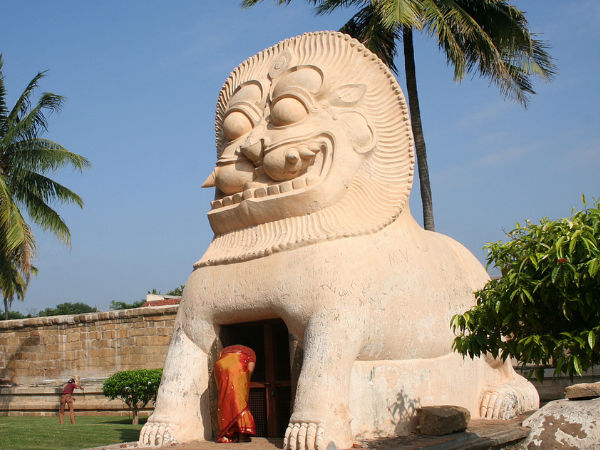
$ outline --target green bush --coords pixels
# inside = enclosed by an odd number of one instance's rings
[[[132,414],[132,424],[138,425],[138,414],[139,410],[145,407],[150,401],[155,402],[162,375],[162,369],[141,369],[139,370],[122,371],[114,374],[105,380],[103,384],[103,394],[111,399],[119,398],[128,406]]]
[[[487,258],[488,266],[494,265],[500,269],[502,277],[488,282],[482,290],[476,292],[477,304],[471,309],[452,318],[451,325],[456,335],[453,345],[454,351],[473,357],[489,352],[495,357],[513,357],[523,364],[533,364],[535,377],[543,381],[543,367],[553,366],[556,374],[580,375],[594,364],[600,363],[600,346],[596,343],[600,331],[600,203],[596,200],[593,207],[588,208],[583,197],[584,209],[571,217],[553,221],[544,217],[538,225],[527,221],[524,227],[517,223],[516,228],[508,233],[509,242],[487,243],[488,254]]]
[[[109,306],[110,310],[115,310],[130,309],[142,307],[146,300],[142,299],[143,300],[135,301],[132,303],[128,303],[120,301],[112,300]]]

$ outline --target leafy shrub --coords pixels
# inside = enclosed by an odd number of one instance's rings
[[[128,303],[120,301],[112,300],[109,306],[110,310],[115,310],[130,309],[142,307],[146,300],[142,299],[143,300],[135,301],[132,303]]]
[[[584,209],[571,217],[553,221],[544,217],[538,225],[527,221],[525,226],[516,225],[515,229],[508,233],[509,242],[487,243],[487,263],[500,269],[502,277],[488,282],[482,290],[476,292],[477,306],[452,318],[451,325],[456,335],[453,345],[454,351],[473,357],[489,352],[495,357],[500,356],[505,360],[509,357],[515,358],[522,364],[533,364],[536,378],[543,380],[543,366],[553,366],[556,374],[578,375],[600,361],[600,347],[596,341],[600,331],[600,205],[596,199],[594,206],[588,209],[583,197]]]
[[[103,394],[111,399],[119,398],[128,406],[133,418],[131,424],[138,425],[138,414],[139,410],[145,407],[150,401],[155,402],[162,375],[162,369],[141,369],[139,370],[121,371],[114,374],[105,380],[103,384]]]

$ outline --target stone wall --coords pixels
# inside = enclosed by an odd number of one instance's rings
[[[126,409],[120,401],[110,402],[101,395],[101,384],[103,379],[115,372],[124,370],[162,368],[166,355],[178,306],[162,306],[65,316],[44,317],[0,322],[0,415],[41,414],[50,413],[58,408],[58,394],[70,376],[79,375],[86,390],[86,395],[76,394],[76,409],[80,411],[103,411],[115,413],[125,413]]]

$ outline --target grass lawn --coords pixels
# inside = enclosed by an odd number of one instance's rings
[[[140,431],[147,418],[140,417],[140,425],[132,425],[130,419],[126,416],[76,416],[76,425],[71,425],[68,414],[65,414],[65,425],[60,425],[57,416],[51,417],[20,416],[0,417],[0,449],[12,449],[16,450],[39,449],[51,450],[58,449],[81,449],[123,442],[136,441]]]

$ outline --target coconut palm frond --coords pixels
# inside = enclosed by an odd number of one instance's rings
[[[27,208],[28,213],[30,213],[28,206],[28,197],[33,196],[36,200],[39,199],[46,203],[53,202],[58,202],[68,204],[75,204],[80,207],[83,207],[83,201],[80,196],[61,184],[43,175],[33,172],[28,172],[17,178],[15,177],[13,181],[13,197],[20,203],[24,204]]]
[[[17,142],[7,147],[4,155],[10,159],[10,165],[11,173],[16,173],[20,171],[31,171],[43,173],[51,172],[67,166],[72,167],[79,171],[91,166],[90,162],[85,157],[69,151],[59,144],[50,140],[39,138],[34,138]],[[0,158],[0,167],[2,166],[2,162]]]
[[[14,121],[9,117],[9,127],[2,139],[5,145],[21,140],[27,140],[36,138],[41,133],[47,131],[47,121],[46,112],[53,112],[59,110],[63,102],[63,97],[50,93],[44,93],[35,107],[28,112],[23,113],[23,116]]]

